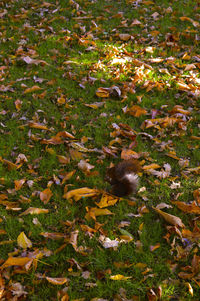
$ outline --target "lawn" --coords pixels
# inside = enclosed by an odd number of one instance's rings
[[[200,1],[132,0],[61,0],[57,1],[1,0],[0,7],[0,224],[0,300],[120,301],[157,300],[198,300],[200,291],[200,123],[200,50],[199,46],[200,34]],[[121,161],[133,158],[141,165],[138,191],[133,195],[121,198],[111,194],[111,185],[105,181],[106,170]]]

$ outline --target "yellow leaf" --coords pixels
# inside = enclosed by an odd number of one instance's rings
[[[64,97],[60,97],[57,99],[57,103],[60,104],[65,104],[66,101]]]
[[[83,197],[89,197],[94,196],[99,194],[99,191],[95,189],[91,189],[86,187],[82,187],[84,188],[81,188],[73,190],[70,191],[65,194],[64,195],[63,197],[67,199],[72,199],[73,197],[75,201],[77,201],[81,199]]]
[[[17,238],[17,242],[19,247],[24,248],[22,249],[30,248],[32,247],[32,243],[27,237],[24,232],[21,232]]]
[[[91,218],[95,220],[96,220],[96,216],[107,215],[111,215],[113,214],[110,210],[106,209],[94,208],[90,208],[87,213],[85,217],[88,220],[92,219]]]
[[[101,198],[100,202],[95,204],[100,208],[102,208],[114,205],[117,201],[119,201],[120,198],[111,196],[111,195],[104,193]]]
[[[28,263],[32,261],[32,259],[28,257],[9,257],[1,267],[1,269],[4,268],[11,266],[21,266],[21,267],[26,265]]]
[[[111,274],[110,279],[115,280],[125,280],[133,278],[129,276],[129,277],[124,276],[120,274],[116,274],[118,275],[112,275]]]
[[[36,85],[32,86],[34,87],[28,88],[24,91],[24,95],[25,94],[29,93],[34,92],[42,89],[38,86]]]
[[[155,163],[152,164],[143,166],[143,170],[155,169],[160,168],[160,165],[159,165]]]
[[[68,279],[66,278],[56,278],[46,277],[47,281],[51,283],[51,284],[58,285],[62,285],[68,281]]]

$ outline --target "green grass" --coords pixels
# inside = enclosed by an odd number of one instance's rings
[[[0,261],[1,266],[11,256],[17,257],[32,256],[33,252],[41,252],[36,269],[33,264],[27,271],[24,267],[13,266],[0,269],[4,283],[4,300],[13,297],[11,284],[20,283],[28,293],[27,300],[60,300],[64,294],[68,294],[70,300],[122,300],[122,288],[127,300],[152,300],[148,296],[151,289],[156,292],[158,287],[162,287],[162,300],[197,300],[199,295],[198,272],[191,278],[181,278],[179,272],[191,273],[193,256],[199,254],[199,239],[184,236],[182,229],[177,229],[159,216],[151,207],[163,203],[172,206],[161,210],[181,218],[187,229],[191,231],[198,230],[198,215],[185,213],[171,202],[177,200],[190,204],[195,199],[193,192],[199,188],[199,169],[188,172],[188,168],[196,168],[200,165],[199,136],[200,121],[199,116],[199,96],[193,96],[199,89],[199,50],[197,37],[199,26],[192,22],[198,22],[199,8],[195,1],[163,1],[142,1],[135,7],[135,1],[67,1],[21,1],[1,1],[0,5],[2,41],[0,47],[0,229],[7,232],[1,234]],[[136,206],[130,206],[127,199],[107,208],[114,214],[105,216],[97,216],[96,220],[86,218],[87,210],[97,206],[101,197],[81,198],[78,202],[62,197],[66,191],[86,187],[109,191],[110,187],[104,180],[107,167],[120,161],[122,152],[129,149],[136,152],[142,165],[159,164],[161,168],[167,163],[171,166],[171,175],[162,179],[143,171],[140,176],[140,188],[145,191],[136,193]],[[103,247],[99,240],[100,234],[113,240],[122,238],[123,229],[133,236],[133,241],[120,243],[117,249]],[[118,86],[123,96],[111,95],[107,98],[100,98],[95,93],[100,86],[106,88]],[[74,134],[75,139],[66,138],[61,144],[47,144],[43,142],[64,131]],[[22,231],[32,242],[32,249],[23,250],[16,240]],[[146,110],[147,114],[137,117],[124,112],[135,104]],[[49,209],[48,214],[19,215],[31,207]],[[147,127],[151,119],[178,118],[175,124],[165,124],[160,121],[154,126]],[[53,195],[48,203],[42,203],[39,193],[48,187],[52,190]],[[96,167],[87,174],[78,167],[81,158]],[[48,282],[46,277],[68,278],[64,285],[55,285]],[[80,143],[90,151],[73,155],[75,148],[72,142]],[[72,233],[78,229],[77,247],[83,246],[83,251],[74,248],[70,241]],[[20,168],[10,168],[6,160],[19,165],[22,153],[27,159]],[[181,115],[172,114],[178,104],[189,113]],[[58,239],[45,237],[41,233],[60,233],[64,236]],[[75,171],[74,175],[62,185],[63,173]],[[26,179],[22,188],[16,191],[14,180]],[[32,128],[29,122],[42,123],[48,130]],[[128,135],[127,125],[137,134],[135,143]],[[131,279],[123,280],[111,280],[111,276],[120,274]],[[69,157],[71,162],[63,164],[59,161],[59,156]],[[28,64],[22,59],[27,56],[39,62]],[[119,34],[131,34],[130,40],[124,41]],[[188,160],[189,165],[180,167],[179,159]],[[41,89],[26,93],[27,89],[38,85]],[[88,106],[102,101],[102,106],[94,108]],[[92,233],[83,230],[84,226],[94,228]],[[173,182],[180,183],[180,188],[172,189]],[[16,202],[14,207],[7,205],[5,201]],[[190,242],[185,246],[180,234]],[[21,100],[21,107],[16,108],[16,100]],[[134,20],[141,21],[140,25],[131,25]],[[187,89],[180,88],[180,83],[188,85]],[[121,229],[120,224],[125,221],[127,225]],[[89,278],[84,278],[84,272],[89,272]],[[120,132],[115,130],[116,124],[120,127]],[[170,154],[176,155],[178,159],[171,158]],[[150,250],[159,243],[158,249]],[[22,293],[21,299],[25,300],[26,295]],[[188,286],[193,287],[193,296]],[[59,98],[66,99],[61,104]]]

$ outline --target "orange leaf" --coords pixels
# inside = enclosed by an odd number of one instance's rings
[[[28,257],[9,257],[4,263],[1,267],[1,269],[4,268],[12,266],[19,266],[23,267],[24,266],[28,263],[32,261],[32,259]]]
[[[189,213],[200,214],[200,207],[196,204],[195,200],[194,202],[191,203],[193,204],[187,204],[183,202],[179,201],[178,201],[171,202],[174,204],[181,210],[184,212]]]
[[[155,163],[151,163],[153,164],[143,166],[143,170],[155,169],[160,168],[160,165],[159,165]]]
[[[24,91],[24,94],[31,93],[42,89],[38,86],[36,85],[32,86],[34,87],[28,88]]]
[[[132,107],[127,110],[127,112],[131,115],[135,117],[138,117],[142,115],[146,115],[147,113],[147,111],[141,107],[137,105],[133,105]]]
[[[32,128],[34,128],[44,130],[49,130],[45,125],[40,123],[34,122],[29,122],[29,126]]]
[[[16,191],[20,190],[24,183],[25,183],[26,179],[22,179],[20,180],[16,180],[14,181],[15,185],[15,190],[18,190]]]
[[[110,93],[109,94],[109,89],[107,88],[99,87],[96,92],[96,94],[98,97],[105,98],[109,97]]]
[[[45,191],[40,192],[40,200],[45,204],[47,204],[48,203],[50,199],[53,194],[51,190],[49,189],[51,188],[48,188],[44,190]]]

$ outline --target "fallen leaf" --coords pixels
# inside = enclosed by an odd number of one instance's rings
[[[100,202],[95,204],[100,208],[102,208],[106,207],[111,206],[118,202],[120,198],[116,197],[113,196],[106,193],[104,193],[101,198]]]
[[[47,213],[50,211],[47,209],[37,208],[31,207],[29,208],[19,215],[20,216],[26,215],[29,214],[38,214]]]
[[[167,221],[168,223],[178,227],[184,228],[185,226],[182,222],[182,220],[178,217],[164,212],[159,209],[156,208],[152,206],[153,209]]]
[[[27,179],[22,179],[20,180],[16,180],[14,181],[15,185],[15,190],[17,191],[21,189],[26,180]]]
[[[86,187],[82,187],[84,188],[81,188],[73,190],[70,191],[65,194],[64,195],[63,197],[68,200],[73,198],[76,201],[80,200],[83,197],[90,197],[95,196],[99,194],[99,191],[95,189],[91,189]]]
[[[35,85],[29,88],[25,89],[24,94],[26,94],[34,92],[41,90],[41,88],[39,86]]]
[[[25,267],[26,265],[27,264],[33,261],[34,260],[28,257],[9,257],[0,268],[2,269],[12,266],[18,266]]]
[[[47,204],[52,196],[53,194],[51,190],[49,189],[51,188],[46,188],[44,191],[40,192],[40,200],[45,204]]]
[[[52,284],[57,285],[62,285],[68,281],[68,279],[66,278],[58,278],[46,277],[46,280]]]
[[[111,275],[110,278],[112,280],[121,280],[119,281],[123,280],[127,280],[133,278],[130,276],[124,276],[120,274],[116,274],[118,275]]]
[[[24,249],[30,248],[32,247],[32,243],[27,237],[24,232],[21,232],[19,236],[18,235],[17,240],[18,246]]]

